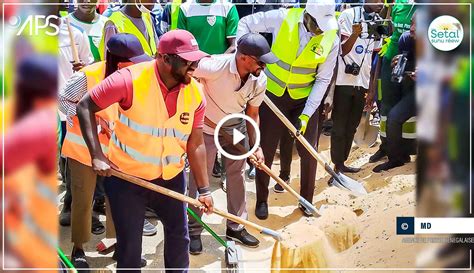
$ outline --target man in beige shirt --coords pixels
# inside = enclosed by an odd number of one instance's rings
[[[211,173],[217,150],[214,140],[214,126],[227,115],[237,113],[244,113],[254,120],[258,125],[259,121],[259,107],[264,98],[266,89],[266,76],[263,71],[267,63],[273,63],[277,61],[264,37],[258,34],[249,33],[241,38],[237,43],[237,52],[233,54],[218,55],[201,60],[193,75],[198,78],[203,85],[207,103],[206,112],[206,119],[203,131],[207,157],[208,174]],[[230,213],[246,219],[247,217],[244,173],[246,160],[235,160],[226,158],[225,165],[227,176],[227,208]],[[259,243],[258,239],[248,233],[243,226],[228,220],[226,234],[227,238],[236,240],[249,247],[257,247]],[[244,146],[251,147],[255,144],[256,134],[254,126],[248,126],[244,120],[240,121],[232,119],[233,124],[224,123],[223,130],[231,134],[235,128],[246,137]],[[202,252],[202,245],[200,237],[203,228],[193,218],[189,218],[190,254],[198,254]],[[197,193],[191,172],[189,184],[189,196],[195,198]],[[262,149],[258,148],[254,154],[261,164],[264,160]],[[233,144],[220,140],[220,144],[232,154]]]

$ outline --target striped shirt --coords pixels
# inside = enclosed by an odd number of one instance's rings
[[[66,115],[66,118],[69,126],[72,126],[72,117],[76,115],[76,108],[77,104],[81,99],[87,92],[87,78],[84,72],[79,71],[71,76],[71,77],[67,82],[64,88],[60,91],[59,98],[59,110]]]

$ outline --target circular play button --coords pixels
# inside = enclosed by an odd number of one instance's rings
[[[214,134],[214,141],[217,148],[220,153],[226,157],[230,159],[237,160],[242,160],[247,158],[257,150],[259,146],[260,142],[260,133],[259,128],[257,124],[253,119],[246,115],[239,113],[228,115],[219,121],[215,129]],[[231,133],[225,129],[225,125],[232,124],[240,124],[242,121],[242,119],[249,122],[255,131],[256,137],[254,145],[251,149],[246,152],[240,152],[244,146],[246,147],[245,143],[248,142],[247,136],[235,128],[231,130]],[[231,137],[226,141],[226,137],[222,137],[224,133]],[[229,146],[234,146],[233,149],[225,149],[222,147],[227,147]],[[231,153],[227,150],[240,151],[235,153]]]

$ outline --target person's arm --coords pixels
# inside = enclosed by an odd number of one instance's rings
[[[229,46],[225,53],[231,53],[235,52],[236,47],[236,43],[235,37],[236,37],[239,19],[239,16],[236,8],[233,4],[226,17],[226,38]]]
[[[279,29],[287,14],[287,10],[283,9],[278,9],[265,12],[260,12],[250,15],[244,17],[240,19],[237,30],[236,41],[237,41],[244,35],[251,32],[256,33],[261,33],[259,32],[268,33],[272,33]]]
[[[248,104],[246,108],[246,115],[250,117],[253,120],[259,125],[260,121],[259,114],[259,107]],[[256,135],[257,133],[254,127],[247,120],[246,125],[249,138],[250,147],[253,147],[255,143],[256,139]],[[261,147],[258,147],[254,154],[257,158],[258,165],[264,163],[264,156]]]
[[[105,156],[102,151],[98,137],[97,125],[95,117],[95,113],[115,103],[119,103],[120,107],[126,110],[130,107],[133,97],[133,91],[131,85],[131,76],[128,70],[124,69],[116,72],[104,80],[90,92],[87,93],[80,101],[77,106],[77,114],[79,121],[82,134],[89,150],[92,161],[92,168],[99,176],[111,176],[111,167],[118,169]]]
[[[313,115],[319,106],[323,97],[326,92],[327,88],[331,81],[334,70],[337,60],[339,45],[339,40],[337,37],[332,48],[326,59],[326,61],[318,66],[314,84],[307,100],[302,115],[308,116],[308,119]]]
[[[353,9],[342,12],[338,20],[339,28],[340,26],[341,40],[341,50],[342,48],[341,56],[343,57],[349,53],[352,49],[354,45],[362,31],[362,25],[353,23],[354,20],[351,15],[351,12],[356,11]]]
[[[102,36],[103,42],[103,49],[99,52],[101,56],[101,60],[105,60],[105,56],[106,52],[107,44],[110,39],[113,35],[117,34],[117,29],[115,25],[112,21],[111,22],[110,20],[105,23],[103,37]]]
[[[376,56],[378,58],[376,64],[375,69],[373,69],[372,68],[370,77],[368,93],[366,98],[365,111],[371,111],[372,109],[375,96],[375,92],[377,89],[378,84],[378,80],[381,69],[382,57]],[[374,52],[373,54],[378,54],[378,52]]]
[[[224,62],[219,61],[213,57],[212,56],[210,57],[204,58],[200,60],[198,66],[195,70],[192,76],[201,80],[214,80],[218,78],[220,76],[222,71],[224,71]]]
[[[352,49],[354,45],[362,31],[362,25],[360,24],[355,24],[353,25],[352,26],[352,32],[350,36],[342,35],[341,33],[341,40],[342,40],[341,45],[342,53],[341,51],[341,56],[343,57],[349,53]]]
[[[68,125],[72,126],[72,117],[76,115],[76,106],[79,101],[87,92],[87,78],[84,73],[80,71],[72,75],[70,79],[67,82],[65,86],[59,93],[59,110],[67,116]]]
[[[191,171],[194,177],[195,182],[198,189],[199,195],[198,200],[205,205],[204,211],[207,213],[212,213],[213,209],[213,202],[211,194],[210,196],[209,181],[207,171],[206,160],[202,160],[206,158],[206,148],[204,142],[202,128],[193,128],[190,136],[187,143],[187,155],[189,162]]]

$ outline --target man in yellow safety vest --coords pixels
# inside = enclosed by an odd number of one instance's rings
[[[144,179],[173,191],[184,194],[187,186],[184,177],[185,157],[186,153],[199,193],[199,198],[205,211],[212,212],[213,202],[210,194],[206,163],[202,160],[206,155],[202,129],[204,121],[205,101],[200,85],[191,77],[199,60],[208,55],[201,51],[193,35],[186,30],[173,30],[163,35],[160,41],[156,60],[133,65],[115,72],[92,90],[79,102],[77,110],[82,132],[92,160],[92,167],[97,174],[104,176],[110,176],[112,167],[124,173]],[[142,242],[143,219],[147,205],[156,212],[164,227],[164,263],[166,268],[173,268],[184,273],[189,266],[189,241],[185,203],[146,189],[114,176],[106,177],[104,184],[106,193],[109,199],[117,236],[116,256],[118,268],[139,268]],[[118,116],[109,146],[107,157],[103,154],[97,134],[95,113],[115,103],[119,103]]]
[[[305,9],[283,9],[261,12],[242,18],[239,23],[237,39],[249,32],[269,32],[273,34],[274,40],[272,47],[272,51],[280,60],[274,64],[268,64],[265,72],[267,76],[267,95],[313,146],[317,144],[318,108],[331,80],[336,62],[340,40],[337,36],[338,25],[335,16],[335,0],[308,0]],[[265,104],[260,107],[260,116],[261,146],[264,152],[265,164],[271,166],[280,137],[286,129],[276,116]],[[301,158],[301,196],[311,203],[313,197],[317,162],[301,144],[297,143],[298,152]],[[268,194],[269,176],[261,170],[257,170],[256,180],[257,190],[257,200],[255,212],[258,219],[266,219],[268,215]],[[307,217],[312,213],[299,206]],[[274,191],[283,192],[282,188]]]

